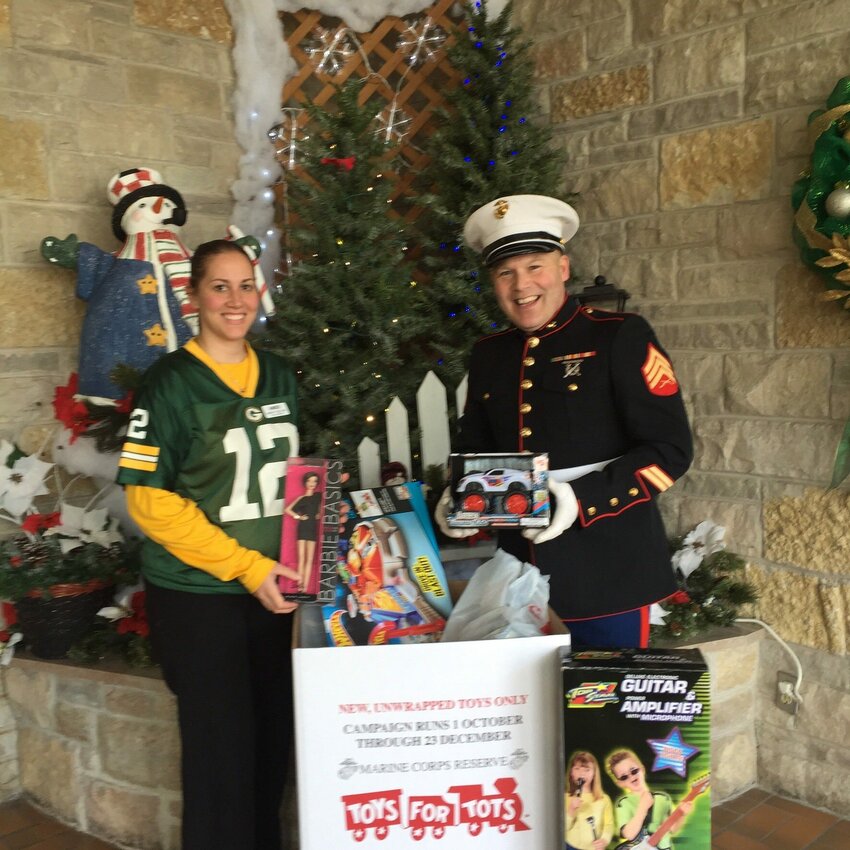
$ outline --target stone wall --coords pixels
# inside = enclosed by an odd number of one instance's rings
[[[110,228],[111,208],[106,199],[106,184],[116,172],[138,165],[150,165],[183,194],[190,214],[183,234],[189,247],[224,233],[232,205],[229,188],[237,173],[238,152],[230,109],[233,79],[230,55],[231,31],[223,0],[0,0],[0,223],[0,295],[4,308],[0,316],[0,437],[19,437],[31,449],[52,419],[51,402],[54,386],[65,383],[74,367],[83,305],[74,297],[74,273],[50,266],[40,257],[39,244],[43,236],[75,234],[107,251],[119,247]]]
[[[78,668],[66,664],[16,659],[4,675],[6,698],[18,725],[17,744],[21,790],[32,800],[62,820],[88,833],[144,850],[177,850],[179,846],[181,801],[179,767],[179,740],[174,699],[159,678]]]
[[[850,798],[848,794],[848,766],[850,762],[850,669],[846,656],[796,646],[804,672],[800,692],[804,702],[797,715],[789,715],[777,707],[775,700],[777,669],[795,673],[793,664],[777,642],[765,638],[762,642],[758,681],[756,736],[758,741],[758,783],[761,787],[792,798],[809,800],[845,818],[850,812]]]
[[[647,316],[673,357],[692,419],[696,448],[694,469],[662,500],[669,530],[683,532],[707,517],[727,528],[727,546],[748,558],[749,576],[762,594],[754,614],[773,624],[786,639],[813,649],[806,659],[840,660],[850,647],[850,492],[827,490],[835,448],[850,409],[850,316],[837,305],[816,300],[824,284],[801,265],[791,239],[790,185],[808,164],[807,116],[822,106],[837,80],[850,72],[846,50],[850,33],[850,0],[609,0],[515,0],[515,21],[533,41],[541,110],[565,156],[562,190],[575,191],[582,227],[573,244],[573,267],[587,284],[599,272],[631,292],[630,308]],[[850,716],[850,698],[844,690],[832,706]],[[834,725],[821,731],[821,740],[845,741]],[[847,810],[850,771],[839,770]],[[835,805],[835,798],[816,797],[812,802]]]

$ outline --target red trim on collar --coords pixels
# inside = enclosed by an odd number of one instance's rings
[[[607,321],[623,321],[627,315],[633,314],[616,313],[609,311],[602,310],[598,308],[588,308],[583,306],[580,308],[582,313],[588,320],[600,322]]]
[[[541,338],[546,337],[561,330],[575,319],[582,310],[581,304],[575,303],[572,307],[574,308],[567,312],[566,308],[570,306],[569,301],[569,295],[567,295],[563,303],[559,309],[548,322],[529,336],[536,336]],[[549,328],[548,325],[554,322],[556,327]]]

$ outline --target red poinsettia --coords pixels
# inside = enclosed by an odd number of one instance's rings
[[[2,609],[2,617],[7,627],[14,626],[18,621],[16,606],[10,602],[2,602],[0,609]]]
[[[31,534],[36,534],[43,530],[59,525],[61,521],[59,511],[46,514],[38,514],[36,513],[27,515],[21,524],[22,530]]]
[[[125,634],[130,633],[145,637],[149,636],[149,628],[145,605],[145,591],[137,591],[132,596],[130,602],[130,606],[132,613],[127,616],[120,619],[116,625],[116,631],[120,634]]]
[[[94,421],[91,417],[89,409],[86,404],[76,398],[78,390],[78,373],[72,373],[66,386],[62,387],[56,387],[53,402],[54,414],[57,420],[72,432],[71,442],[75,441],[78,436],[90,428]]]
[[[53,405],[55,418],[71,431],[71,443],[75,442],[78,436],[84,433],[106,416],[106,412],[110,410],[109,406],[94,410],[86,403],[77,398],[78,390],[78,373],[72,373],[66,386],[56,387],[54,394]],[[133,406],[133,392],[129,391],[120,399],[115,402],[114,410],[120,414],[129,414]]]
[[[338,168],[347,171],[351,171],[356,163],[356,157],[352,156],[343,158],[335,157],[325,157],[320,160],[320,165],[334,165]]]
[[[124,414],[129,414],[133,408],[134,394],[131,390],[128,393],[116,402],[116,412]]]
[[[691,602],[691,599],[687,592],[680,590],[673,594],[664,601],[674,604],[687,604]]]

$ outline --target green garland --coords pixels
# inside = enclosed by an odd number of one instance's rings
[[[138,577],[137,554],[138,540],[105,547],[93,542],[84,543],[69,552],[63,553],[58,535],[33,540],[22,534],[0,541],[0,598],[12,601],[20,600],[33,591],[39,591],[44,596],[50,596],[49,587],[63,584],[81,584],[96,580],[114,584],[132,584]]]

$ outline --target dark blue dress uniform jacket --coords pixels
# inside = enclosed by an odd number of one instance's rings
[[[678,384],[669,361],[648,323],[638,315],[603,311],[581,306],[569,297],[551,322],[531,335],[514,328],[480,339],[472,349],[466,407],[460,423],[460,452],[548,452],[550,469],[571,468],[613,459],[603,470],[591,472],[571,481],[579,506],[578,518],[571,528],[553,540],[533,547],[516,532],[500,532],[499,545],[522,560],[533,562],[550,578],[551,606],[564,619],[579,619],[624,612],[662,599],[676,591],[667,539],[655,499],[689,468],[692,458],[691,434]]]

